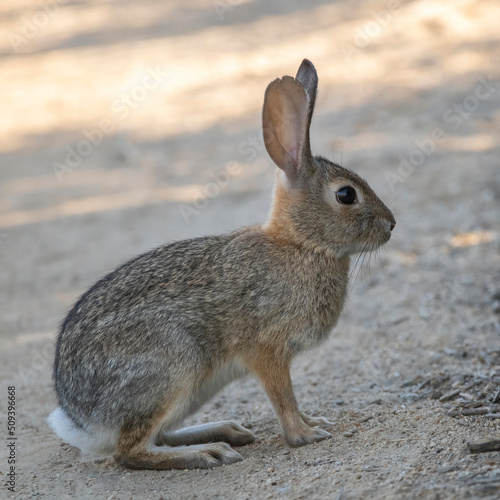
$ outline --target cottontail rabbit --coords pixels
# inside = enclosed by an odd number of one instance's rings
[[[295,447],[322,440],[331,435],[317,426],[328,421],[307,416],[298,409],[290,376],[290,362],[297,353],[321,344],[336,324],[346,299],[350,254],[377,248],[389,240],[396,219],[363,179],[352,172],[310,152],[309,129],[317,91],[317,75],[311,61],[303,60],[296,77],[285,76],[268,84],[263,105],[263,127],[266,150],[279,168],[269,220],[262,226],[246,227],[222,236],[208,236],[166,245],[136,257],[99,281],[78,300],[63,322],[57,341],[54,371],[55,387],[60,405],[48,419],[58,436],[85,451],[112,454],[120,465],[137,469],[205,468],[242,461],[242,456],[230,447],[253,442],[254,434],[234,422],[227,421],[179,429],[180,424],[228,383],[250,372],[261,382],[277,414],[287,443]]]

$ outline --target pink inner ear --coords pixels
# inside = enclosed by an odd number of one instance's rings
[[[291,159],[295,167],[298,165],[300,150],[302,143],[306,121],[306,109],[302,107],[297,103],[292,100],[287,100],[283,110],[281,119],[283,122],[280,128],[279,140],[282,146]]]
[[[294,89],[295,92],[287,94],[283,102],[283,117],[282,115],[283,124],[281,130],[282,138],[282,145],[291,158],[294,169],[299,166],[301,151],[307,130],[307,123],[308,101],[307,94],[302,87]]]

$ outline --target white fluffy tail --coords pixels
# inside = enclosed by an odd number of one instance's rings
[[[118,437],[118,432],[113,430],[105,429],[94,430],[87,432],[86,430],[77,428],[73,421],[68,416],[62,408],[58,407],[52,412],[48,418],[48,423],[57,435],[66,442],[78,448],[86,453],[102,455],[109,455],[113,453],[116,448]]]

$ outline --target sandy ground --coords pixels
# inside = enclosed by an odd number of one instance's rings
[[[156,499],[367,498],[498,498],[500,489],[500,453],[470,454],[466,443],[500,434],[498,414],[500,371],[500,67],[499,3],[495,0],[305,2],[252,0],[191,1],[189,7],[179,0],[135,2],[99,1],[38,2],[27,0],[1,5],[0,70],[0,253],[0,360],[2,440],[7,441],[7,387],[16,386],[16,492],[7,490],[7,447],[0,448],[0,498]],[[241,450],[243,463],[206,471],[131,472],[116,466],[112,460],[84,456],[52,434],[45,419],[56,405],[51,383],[53,341],[59,322],[79,294],[122,261],[167,241],[221,232],[266,218],[274,172],[262,145],[259,116],[265,85],[277,76],[294,73],[303,56],[315,62],[321,81],[312,132],[312,149],[360,172],[390,206],[399,221],[392,241],[378,257],[358,266],[342,321],[326,345],[297,359],[293,372],[297,396],[305,411],[333,419],[331,440],[299,449],[287,449],[264,391],[251,379],[234,383],[189,422],[233,419],[253,429],[259,440]],[[490,415],[451,416],[448,411],[484,406]],[[228,181],[221,172],[232,168]]]

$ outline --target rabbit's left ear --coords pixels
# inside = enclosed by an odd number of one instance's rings
[[[266,90],[263,109],[263,131],[266,148],[270,156],[277,166],[284,171],[290,181],[295,182],[301,177],[307,174],[313,164],[309,138],[309,129],[316,97],[317,77],[314,67],[308,60],[303,60],[296,77],[285,76],[270,83]]]
[[[311,120],[315,103],[317,93],[318,81],[317,73],[313,64],[308,59],[304,59],[301,64],[299,68],[296,76],[296,80],[300,82],[306,91],[308,95],[309,99],[309,123]]]

